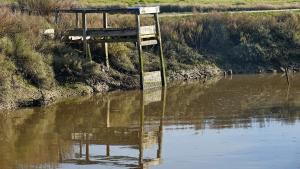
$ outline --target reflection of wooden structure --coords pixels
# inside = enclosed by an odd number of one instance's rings
[[[69,13],[75,15],[75,22],[76,28],[67,31],[64,35],[68,41],[78,41],[83,42],[83,47],[84,53],[90,60],[91,58],[89,43],[102,43],[105,59],[106,66],[109,67],[108,48],[106,43],[119,42],[132,42],[137,43],[138,53],[139,53],[140,71],[140,85],[142,90],[144,87],[144,75],[143,64],[142,47],[152,45],[158,45],[159,49],[161,71],[160,69],[160,76],[162,85],[165,86],[166,82],[165,70],[162,46],[160,27],[158,14],[160,11],[160,7],[132,7],[128,8],[86,8],[62,9],[58,9],[54,11],[55,15],[55,22],[58,24],[60,20],[60,13]],[[108,22],[108,14],[132,14],[136,16],[136,26],[133,28],[113,28],[109,27]],[[103,14],[103,24],[101,28],[88,28],[87,23],[87,14],[97,14],[99,13]],[[141,15],[153,15],[154,17],[155,25],[145,26],[141,26]],[[79,25],[79,17],[81,14],[81,28]]]
[[[159,126],[155,125],[147,126],[144,121],[145,117],[145,106],[150,102],[148,101],[145,105],[145,93],[141,91],[140,106],[141,110],[140,113],[140,117],[138,125],[132,125],[128,127],[114,127],[110,125],[110,102],[109,98],[107,102],[106,121],[106,126],[99,128],[94,132],[86,133],[78,131],[74,131],[72,134],[72,140],[79,144],[79,154],[78,158],[72,159],[67,159],[61,161],[67,163],[92,164],[96,164],[107,163],[114,160],[114,165],[123,165],[124,161],[119,163],[116,161],[120,160],[120,156],[112,156],[110,152],[111,146],[128,146],[133,148],[137,148],[139,152],[139,157],[123,157],[123,159],[133,159],[137,160],[138,165],[134,167],[141,168],[147,168],[150,166],[157,165],[161,164],[162,137],[163,133],[163,119],[165,110],[166,98],[166,91],[162,89],[161,98],[161,114]],[[98,160],[90,156],[90,145],[106,145],[106,151],[105,155],[101,156],[97,156]],[[147,159],[144,158],[144,151],[146,147],[153,144],[157,144],[157,152],[155,158]],[[85,147],[85,152],[83,152],[83,147]],[[155,141],[151,140],[156,137]]]

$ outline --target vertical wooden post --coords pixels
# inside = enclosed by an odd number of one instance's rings
[[[142,48],[141,41],[141,28],[140,15],[137,14],[136,16],[137,36],[137,44],[139,57],[140,69],[140,87],[143,91],[144,87],[144,79],[143,64]]]
[[[92,57],[90,45],[91,44],[87,43],[87,50],[88,56],[87,56],[90,62],[91,60],[92,62]]]
[[[87,39],[86,35],[87,37],[87,25],[86,18],[86,14],[84,11],[82,14],[82,21],[83,37],[83,49],[85,57],[88,57],[88,50]]]
[[[59,27],[58,25],[59,19],[59,11],[57,10],[55,10],[55,12],[54,16],[55,14],[54,18],[55,16],[54,21],[56,25],[55,29],[56,27],[55,33],[54,37],[55,35],[55,39],[58,39],[59,37],[58,31]]]
[[[59,15],[58,17],[59,13],[58,10],[55,10],[55,24],[58,24],[58,19]]]
[[[159,18],[158,13],[155,13],[154,15],[155,19],[156,31],[157,35],[157,39],[159,47],[160,62],[161,66],[160,65],[161,69],[161,74],[162,86],[167,86],[166,77],[165,65],[164,60],[162,45],[161,35],[160,28]]]
[[[108,47],[108,44],[106,43],[102,43],[103,53],[105,57],[105,64],[109,70],[110,67],[109,64]],[[108,28],[108,15],[107,13],[103,13],[103,28],[106,28],[104,29]]]
[[[80,14],[76,13],[75,20],[76,29],[77,28],[79,28],[79,16],[78,15]]]

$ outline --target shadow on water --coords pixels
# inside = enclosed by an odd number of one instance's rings
[[[247,76],[235,76],[231,78],[220,79],[202,84],[196,82],[172,85],[167,89],[142,92],[138,91],[116,92],[92,97],[88,97],[70,100],[44,108],[24,109],[13,112],[4,112],[0,114],[0,152],[2,156],[0,160],[0,168],[4,169],[25,168],[63,168],[69,165],[82,165],[103,167],[110,166],[125,168],[149,168],[163,163],[163,144],[164,127],[175,126],[174,130],[184,130],[186,125],[192,126],[193,130],[233,128],[250,128],[254,125],[264,126],[269,123],[278,122],[285,124],[293,124],[300,120],[300,76],[293,76],[291,87],[287,89],[285,79],[277,75],[267,76],[249,75]],[[168,156],[168,151],[164,155]]]

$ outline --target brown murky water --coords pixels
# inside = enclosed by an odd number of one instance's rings
[[[69,100],[46,108],[24,109],[13,112],[0,112],[0,169],[52,168],[75,169],[140,168],[185,169],[207,168],[214,169],[300,169],[300,75],[294,76],[290,88],[286,84],[284,78],[277,75],[248,75],[210,81],[204,84],[197,82],[173,85],[166,90],[160,90],[143,93],[138,91],[116,92],[99,96]]]

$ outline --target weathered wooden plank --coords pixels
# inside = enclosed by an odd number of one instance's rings
[[[99,43],[104,43],[104,42],[108,43],[112,43],[125,42],[137,42],[136,38],[121,38],[117,37],[119,38],[105,39],[94,39],[90,40],[91,42],[92,44],[92,42]]]
[[[141,35],[140,37],[143,39],[147,39],[151,38],[154,39],[152,38],[156,39],[156,34],[150,34],[146,35]]]
[[[143,26],[142,25],[140,34],[143,36],[144,35],[154,34],[155,36],[156,32],[156,26],[154,25],[150,25],[152,26]]]
[[[148,40],[146,41],[142,41],[141,44],[143,46],[156,45],[158,43],[157,40]]]
[[[137,34],[136,30],[124,29],[112,29],[108,28],[105,30],[88,30],[87,33],[89,36],[95,37],[100,36],[107,37],[111,37],[118,36],[116,37],[132,36],[137,36]]]
[[[79,28],[79,16],[78,15],[80,14],[76,13],[75,18],[75,22],[76,28]]]
[[[104,42],[103,44],[102,42],[102,46],[104,54],[106,66],[109,70],[109,60],[108,56],[109,58],[108,53],[108,44]],[[103,13],[103,28],[106,29],[108,28],[108,15],[107,13]]]
[[[84,12],[82,15],[82,26],[81,33],[83,34],[81,34],[83,38],[83,50],[86,58],[87,56],[88,58],[88,51],[87,40],[86,36],[87,38],[87,28],[86,15]]]
[[[142,48],[141,42],[142,40],[140,36],[141,32],[141,28],[140,15],[136,15],[137,36],[138,36],[137,39],[137,44],[139,57],[140,71],[140,89],[144,90],[144,76],[143,63]]]
[[[87,36],[98,37],[112,37],[117,36],[121,37],[128,36],[137,36],[137,32],[136,29],[132,29],[128,28],[129,29],[115,28],[105,28],[107,29],[101,28],[90,28],[86,30],[86,34]],[[74,30],[70,30],[66,31],[66,35],[71,36],[82,36],[82,34],[83,30],[81,29],[72,29]]]
[[[107,39],[99,38],[95,38],[91,39],[88,35],[87,38],[86,38],[89,44],[90,43],[109,43],[126,42],[137,42],[137,41],[136,37],[131,38],[127,37],[121,38],[123,37],[118,37]],[[82,36],[68,36],[68,40],[71,42],[77,43],[78,42],[82,42],[83,38]]]
[[[159,13],[160,11],[160,7],[158,6],[154,6],[152,7],[137,7],[119,8],[81,8],[63,9],[58,9],[52,10],[52,12],[71,13],[101,13],[118,14],[135,14],[139,15],[146,14],[150,14]]]
[[[139,14],[150,14],[159,13],[160,11],[160,7],[159,6],[156,6],[152,7],[139,7]]]
[[[167,86],[166,74],[165,67],[163,52],[162,43],[161,36],[160,27],[159,18],[158,14],[154,14],[156,28],[157,32],[157,36],[159,49],[160,62],[161,66],[160,64],[161,70],[161,74],[162,86]]]

